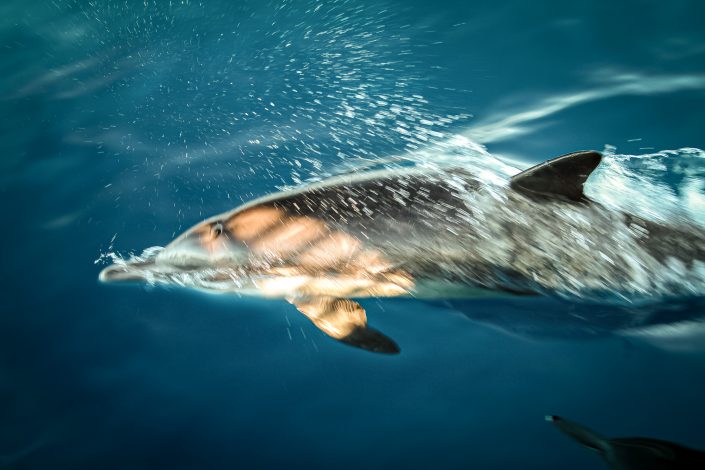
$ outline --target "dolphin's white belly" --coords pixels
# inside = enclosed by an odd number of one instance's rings
[[[240,295],[269,298],[294,299],[321,297],[341,297],[356,298],[379,297],[410,297],[420,299],[466,299],[510,297],[512,293],[487,289],[463,283],[439,279],[427,279],[416,281],[410,276],[402,272],[388,273],[381,276],[356,276],[348,274],[314,275],[309,275],[292,272],[287,274],[268,275],[260,276],[250,279],[247,285],[239,285],[230,281],[220,282],[205,282],[198,286],[203,291],[217,293],[232,293]]]

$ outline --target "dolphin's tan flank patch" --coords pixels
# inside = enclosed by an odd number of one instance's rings
[[[378,250],[367,249],[358,253],[355,257],[354,262],[355,266],[370,273],[376,274],[390,271],[393,267],[393,264],[381,254]]]
[[[323,269],[333,267],[342,263],[348,262],[360,248],[361,242],[354,237],[343,232],[334,232],[320,240],[298,256],[297,261],[302,267]]]
[[[268,231],[260,237],[252,240],[249,244],[252,251],[256,254],[265,254],[285,257],[293,254],[309,244],[321,238],[328,230],[324,223],[311,217],[291,217],[283,220],[281,224]]]
[[[395,270],[393,264],[378,250],[367,246],[358,238],[343,231],[330,228],[326,223],[312,216],[291,215],[275,207],[262,206],[247,209],[230,217],[224,224],[229,237],[214,237],[210,228],[204,227],[201,233],[201,244],[211,252],[222,248],[226,249],[230,238],[244,243],[249,250],[252,262],[261,262],[266,268],[255,282],[258,290],[266,297],[286,297],[290,298],[396,296],[408,294],[414,285],[413,279],[401,270]]]
[[[226,225],[231,234],[237,239],[247,243],[261,236],[268,230],[278,224],[287,217],[282,211],[273,207],[265,207],[255,207],[233,215],[226,223]]]

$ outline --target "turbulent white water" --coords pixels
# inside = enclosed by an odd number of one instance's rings
[[[616,149],[610,149],[599,168],[593,175],[586,186],[587,195],[607,207],[641,216],[647,219],[665,223],[691,222],[705,227],[705,151],[693,147],[640,155],[624,155],[616,153]]]

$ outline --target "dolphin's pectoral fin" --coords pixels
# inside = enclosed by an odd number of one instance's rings
[[[561,156],[535,166],[512,177],[509,186],[516,191],[533,198],[549,198],[553,197],[566,198],[573,201],[587,201],[583,191],[583,186],[590,175],[601,162],[602,155],[595,151],[580,151]]]
[[[304,300],[289,300],[292,304],[328,336],[350,345],[373,352],[392,354],[399,353],[400,349],[395,342],[378,331],[368,327],[365,311],[359,303],[348,299],[323,297]]]
[[[598,452],[603,453],[607,451],[609,446],[609,440],[588,428],[580,424],[566,420],[558,416],[552,415],[546,416],[546,420],[552,423],[564,433],[571,437],[586,447]]]
[[[375,329],[366,326],[355,328],[349,335],[339,340],[352,346],[367,350],[372,352],[388,354],[398,354],[400,350],[399,346],[390,338]]]

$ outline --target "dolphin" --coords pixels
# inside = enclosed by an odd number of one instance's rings
[[[572,422],[555,415],[548,415],[545,419],[552,423],[560,430],[586,447],[600,454],[610,467],[616,470],[696,470],[705,469],[705,452],[688,448],[678,444],[662,440],[638,437],[628,438],[607,438],[578,423]]]
[[[329,337],[373,352],[396,353],[400,350],[393,340],[367,325],[366,311],[354,298],[409,296],[422,299],[465,299],[490,296],[549,295],[567,299],[634,302],[667,296],[691,295],[705,290],[705,231],[689,224],[668,226],[609,209],[587,198],[583,191],[585,183],[603,157],[596,151],[579,151],[552,159],[502,181],[487,181],[467,168],[455,168],[378,170],[336,177],[293,190],[271,194],[199,223],[152,256],[117,262],[103,269],[98,278],[103,282],[132,281],[177,285],[213,292],[227,292],[287,300]]]

